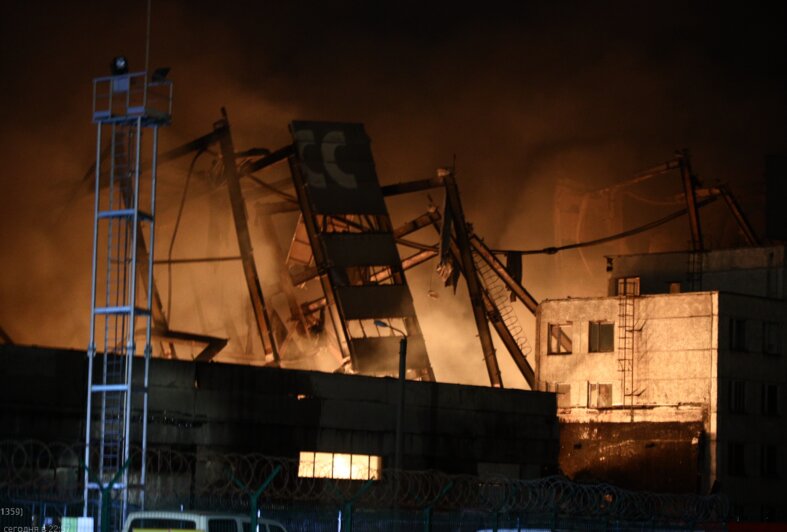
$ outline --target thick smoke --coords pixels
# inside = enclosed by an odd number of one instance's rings
[[[671,157],[676,148],[691,147],[697,174],[707,181],[728,180],[760,230],[763,155],[785,151],[784,55],[784,6],[728,11],[716,4],[661,4],[647,8],[636,4],[534,3],[510,12],[497,5],[472,13],[452,5],[425,8],[416,4],[338,3],[319,7],[296,4],[160,2],[153,2],[151,66],[170,65],[175,86],[175,122],[163,135],[162,150],[208,132],[223,106],[228,109],[237,148],[278,147],[288,143],[287,122],[297,118],[363,122],[371,136],[378,172],[383,184],[429,176],[455,159],[467,218],[490,247],[508,249],[540,248],[556,244],[555,197],[556,185],[570,181],[586,191],[606,186]],[[85,348],[88,322],[92,200],[81,178],[94,159],[95,131],[90,122],[90,79],[106,73],[113,54],[126,53],[134,70],[144,63],[145,2],[112,6],[100,2],[81,10],[68,3],[31,2],[4,9],[0,38],[3,75],[0,111],[0,153],[4,162],[0,200],[0,324],[17,342]],[[230,352],[256,351],[244,284],[235,264],[174,268],[172,327],[231,337]],[[409,278],[438,379],[483,384],[487,381],[465,291],[454,297],[424,265]],[[603,253],[684,248],[689,235],[685,219],[659,232],[603,249],[524,258],[525,285],[538,299],[603,293]],[[234,237],[224,201],[205,182],[194,179],[174,256],[234,255]],[[188,161],[162,168],[157,256],[166,256]],[[711,245],[736,244],[720,204],[703,211]],[[395,225],[423,212],[428,201],[423,193],[390,202]],[[643,207],[630,198],[623,229],[668,213],[680,207]],[[676,175],[668,175],[638,192],[646,196],[673,197],[681,191]],[[607,229],[591,212],[577,239],[603,237]],[[521,378],[500,349],[505,385],[524,386]],[[157,272],[160,291],[168,293],[166,272]],[[531,340],[533,318],[521,313]],[[441,295],[437,301],[425,296],[430,287]],[[290,238],[282,221],[281,241]],[[422,241],[435,239],[426,229]]]

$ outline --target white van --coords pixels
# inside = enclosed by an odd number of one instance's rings
[[[241,514],[224,514],[205,512],[183,511],[140,511],[130,513],[125,522],[122,532],[166,532],[170,531],[211,532],[255,532],[251,529],[249,516]],[[284,526],[280,523],[269,519],[259,518],[259,532],[287,532]]]

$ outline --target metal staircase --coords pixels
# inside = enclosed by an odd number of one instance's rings
[[[151,352],[151,323],[154,219],[156,190],[156,160],[158,127],[168,123],[171,100],[171,84],[166,81],[148,83],[145,72],[100,78],[94,81],[93,121],[98,125],[96,171],[90,338],[88,349],[88,379],[83,513],[109,522],[99,525],[110,530],[120,530],[129,505],[144,506],[144,499],[148,371]],[[151,252],[146,255],[147,268],[139,268],[139,242],[146,234],[149,239]],[[151,179],[142,178],[142,154],[144,147],[152,151]],[[131,439],[142,442],[142,455],[139,463],[130,464]],[[132,407],[141,411],[141,431],[132,422]],[[152,141],[143,147],[142,128],[153,129]],[[136,355],[142,355],[143,369],[135,378],[134,363]],[[165,90],[163,101],[148,94],[152,88]],[[102,146],[107,142],[110,147],[108,160],[102,160]],[[107,511],[98,512],[97,504],[103,506]]]
[[[514,309],[510,303],[510,293],[496,271],[474,250],[472,254],[478,276],[492,303],[499,313],[500,317],[524,357],[528,357],[532,350]]]

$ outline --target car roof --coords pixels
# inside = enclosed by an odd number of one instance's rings
[[[155,517],[164,518],[187,519],[191,516],[214,518],[235,518],[249,520],[249,514],[235,513],[215,512],[200,510],[147,510],[145,511],[133,511],[128,514],[128,518],[134,518]],[[276,523],[276,521],[263,517],[258,518],[262,521]]]

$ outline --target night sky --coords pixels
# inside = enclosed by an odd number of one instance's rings
[[[381,183],[429,177],[456,154],[458,178],[467,217],[491,247],[523,249],[553,245],[554,183],[568,178],[590,188],[610,184],[670,158],[675,149],[691,148],[696,172],[705,182],[728,181],[761,232],[764,155],[787,152],[786,17],[784,3],[656,2],[485,2],[466,8],[459,3],[381,2],[197,2],[153,0],[151,66],[169,66],[175,86],[175,122],[162,136],[163,149],[207,133],[226,105],[237,147],[281,147],[289,142],[287,124],[292,118],[363,122],[370,134]],[[94,159],[95,128],[90,119],[91,79],[106,74],[113,55],[127,54],[133,71],[143,68],[146,1],[127,2],[17,2],[3,7],[0,19],[0,154],[3,160],[0,193],[0,324],[17,342],[85,348],[88,332],[92,199],[81,179]],[[430,342],[429,330],[448,322],[466,323],[471,309],[445,292],[436,303],[423,295],[436,282],[427,271],[410,279],[438,378],[484,384],[483,362],[472,335]],[[526,286],[538,298],[567,296],[572,287],[554,274],[554,256],[525,261]],[[177,164],[162,171],[159,241],[167,246],[185,175]],[[419,195],[391,202],[395,225],[424,211],[427,199]],[[575,276],[603,280],[603,257],[590,251]],[[178,256],[203,255],[216,243],[183,238]],[[678,250],[689,237],[686,220],[671,226]],[[664,195],[681,192],[677,177],[657,183]],[[602,294],[605,287],[583,283],[572,295]],[[735,244],[712,232],[725,230],[708,224],[710,245]],[[522,386],[521,379],[501,360],[507,385]],[[209,333],[231,332],[204,317],[201,327]],[[181,313],[182,329],[194,325]],[[233,338],[235,350],[243,351],[243,341]]]

